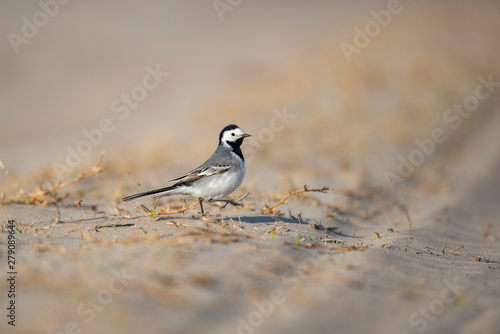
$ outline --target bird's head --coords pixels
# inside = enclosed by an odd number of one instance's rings
[[[219,144],[222,145],[237,146],[239,147],[242,143],[244,138],[251,136],[252,135],[246,134],[236,125],[232,124],[227,126],[221,131],[221,132],[219,136]]]

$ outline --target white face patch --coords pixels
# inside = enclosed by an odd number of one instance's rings
[[[222,141],[227,142],[233,142],[239,139],[244,133],[240,128],[234,128],[236,129],[229,130],[224,132],[223,134]]]

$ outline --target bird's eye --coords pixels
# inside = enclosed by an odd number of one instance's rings
[[[235,133],[231,133],[232,136],[235,136]]]

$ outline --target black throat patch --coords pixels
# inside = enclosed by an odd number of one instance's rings
[[[231,148],[233,152],[237,155],[244,161],[244,158],[241,150],[241,146],[244,138],[240,138],[234,142],[226,142]]]

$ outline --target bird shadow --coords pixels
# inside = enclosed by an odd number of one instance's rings
[[[250,224],[267,224],[271,225],[278,222],[292,224],[312,225],[306,218],[300,221],[294,217],[281,217],[265,215],[259,215],[257,216],[232,216],[212,218],[210,219],[214,222],[219,222],[222,220],[232,220],[235,222],[240,222]],[[362,236],[356,236],[344,233],[337,230],[330,230],[323,226],[315,227],[318,231],[326,233],[326,234],[344,238],[353,238],[355,239],[362,238]],[[197,218],[193,216],[191,217],[179,216],[181,217],[159,217],[158,220],[183,219],[193,219]],[[202,219],[201,215],[199,218]]]
[[[238,216],[216,217],[209,217],[210,220],[217,222],[223,220],[233,220],[235,223],[240,221],[243,223],[256,224],[260,223],[273,224],[277,222],[300,224],[297,219],[281,217],[268,216],[264,215],[259,216]],[[187,220],[199,218],[200,220],[203,219],[201,215],[198,217],[194,216],[161,216],[156,219],[160,221],[175,219],[180,220],[184,219]],[[310,224],[307,222],[302,220],[302,224]]]
[[[290,217],[290,218],[270,216],[262,215],[257,216],[242,216],[241,218],[235,217],[229,217],[225,219],[231,219],[237,223],[240,219],[242,223],[256,224],[259,223],[273,224],[278,222],[307,225],[311,225],[308,219],[303,219],[299,222],[298,218]],[[360,236],[356,236],[344,233],[337,230],[330,230],[323,226],[315,228],[319,231],[321,231],[330,235],[334,235],[338,237],[347,238],[352,238],[356,239],[359,238],[363,238]]]

